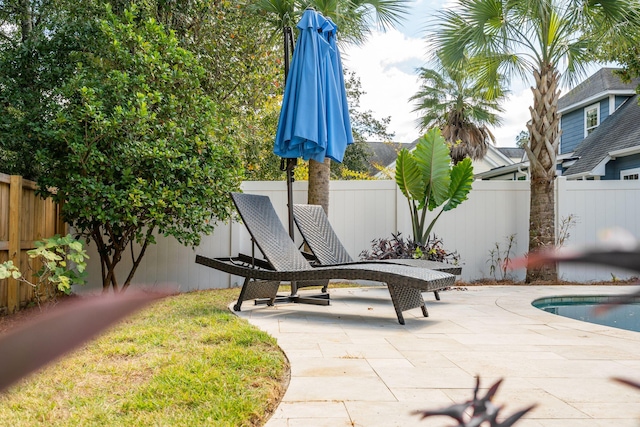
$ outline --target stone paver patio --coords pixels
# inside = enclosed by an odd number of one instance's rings
[[[433,294],[425,294],[430,317],[422,318],[419,308],[405,313],[406,326],[399,325],[387,290],[383,287],[344,288],[331,290],[332,305],[327,307],[298,304],[284,304],[273,307],[245,305],[239,315],[275,337],[291,362],[291,380],[283,400],[266,427],[404,426],[441,427],[456,424],[448,417],[438,417],[421,420],[410,411],[421,409],[434,409],[470,399],[477,374],[486,388],[499,378],[505,379],[497,395],[496,403],[506,405],[503,414],[509,414],[534,403],[539,404],[516,427],[561,427],[640,426],[640,391],[612,382],[609,377],[618,376],[640,381],[640,334],[565,318],[536,309],[530,303],[538,297],[566,295],[605,295],[630,292],[632,287],[572,286],[553,287],[498,286],[441,292],[442,301],[434,301]]]

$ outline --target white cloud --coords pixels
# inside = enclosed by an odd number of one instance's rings
[[[529,87],[525,89],[522,88],[514,92],[503,105],[505,112],[501,114],[502,120],[502,125],[498,128],[491,129],[496,139],[496,145],[503,147],[512,147],[516,146],[516,138],[520,132],[526,130],[526,123],[531,119],[529,108],[533,103],[533,95]]]
[[[376,118],[391,117],[389,130],[395,133],[395,142],[411,142],[420,136],[416,123],[418,115],[412,112],[413,106],[408,99],[418,91],[420,85],[415,68],[425,65],[428,55],[426,42],[422,39],[409,37],[396,30],[390,30],[384,33],[376,32],[371,35],[366,43],[360,46],[350,46],[342,50],[345,67],[355,72],[360,79],[365,93],[360,100],[361,110],[372,110]],[[526,130],[526,123],[530,118],[529,107],[533,101],[531,90],[518,82],[514,82],[512,94],[504,105],[503,124],[498,128],[491,129],[496,138],[496,145],[504,147],[515,146],[515,138],[521,131]]]
[[[403,142],[411,142],[419,136],[415,124],[418,115],[410,111],[414,108],[408,99],[417,92],[419,85],[415,69],[425,63],[425,44],[423,40],[416,38],[410,38],[395,30],[390,30],[384,33],[376,32],[371,35],[366,43],[361,46],[351,46],[343,50],[344,66],[350,70],[355,71],[361,81],[363,90],[367,93],[361,97],[361,109],[366,110],[372,110],[378,119],[391,116],[390,130],[396,133],[396,141]]]

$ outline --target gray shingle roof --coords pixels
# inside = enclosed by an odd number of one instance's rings
[[[524,154],[524,148],[514,147],[496,147],[498,151],[499,151],[504,155],[509,158],[516,158],[521,159]]]
[[[373,165],[382,165],[384,168],[394,162],[397,158],[398,152],[403,148],[411,150],[417,145],[418,139],[415,140],[415,141],[409,144],[404,143],[384,142],[366,142],[371,151],[371,155],[369,158],[369,173],[373,175],[377,174],[380,171]]]
[[[617,68],[602,68],[584,81],[579,84],[558,100],[558,109],[561,110],[594,96],[609,91],[627,91],[631,94],[635,93],[635,89],[640,83],[640,78],[633,79],[631,83],[625,83],[616,75],[612,72]]]
[[[629,99],[622,105],[595,130],[582,141],[575,151],[575,156],[580,158],[562,174],[567,176],[591,172],[606,157],[609,152],[640,145],[640,113],[639,96],[635,95]]]

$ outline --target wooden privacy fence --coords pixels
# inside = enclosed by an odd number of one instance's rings
[[[33,283],[33,273],[40,267],[35,265],[30,266],[27,251],[35,247],[35,242],[59,234],[65,234],[66,227],[61,218],[58,205],[50,199],[43,199],[36,195],[36,182],[25,180],[20,176],[0,174],[0,262],[11,260]],[[33,300],[34,296],[33,290],[30,286],[13,279],[0,280],[0,313],[11,313]]]

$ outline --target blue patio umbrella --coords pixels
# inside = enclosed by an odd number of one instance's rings
[[[332,86],[328,92],[327,114],[328,140],[325,156],[337,162],[342,162],[347,145],[353,143],[353,139],[345,87],[343,71],[339,52],[336,41],[336,35],[338,28],[328,17],[327,21],[323,27],[323,36],[328,40],[330,48],[329,52],[331,61],[332,70],[327,70],[327,84]]]
[[[353,142],[342,67],[336,41],[337,26],[331,21],[312,9],[307,9],[297,25],[300,31],[290,68],[286,81],[285,90],[274,146],[274,153],[283,158],[302,158],[306,160],[312,159],[322,163],[325,157],[342,162],[347,145]]]
[[[293,170],[296,158],[311,159],[322,163],[326,157],[335,161],[342,162],[347,145],[353,143],[343,72],[336,40],[337,26],[329,19],[312,9],[307,9],[298,23],[299,35],[285,82],[285,90],[274,145],[274,153],[287,161],[287,180],[289,219],[289,233],[293,239],[293,199],[292,192]],[[285,53],[288,45],[285,39]]]

